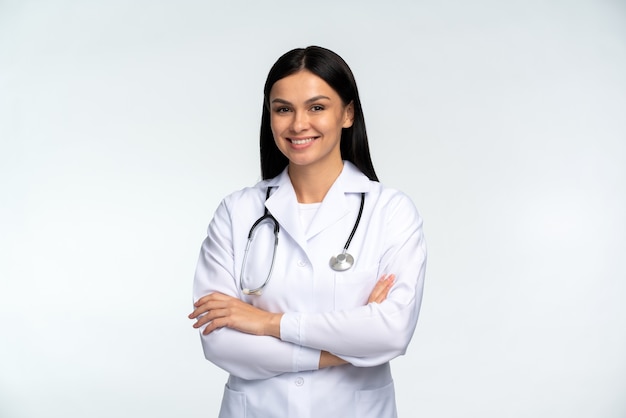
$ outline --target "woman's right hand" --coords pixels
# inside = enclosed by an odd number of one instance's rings
[[[381,303],[386,299],[389,292],[394,283],[395,279],[395,275],[391,274],[387,274],[382,276],[377,282],[375,286],[371,292],[367,303]]]

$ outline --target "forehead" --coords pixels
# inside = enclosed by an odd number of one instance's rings
[[[291,101],[306,100],[312,97],[323,95],[333,99],[338,99],[339,97],[336,91],[321,78],[307,70],[302,70],[281,79],[275,82],[270,91],[270,99],[279,98]]]

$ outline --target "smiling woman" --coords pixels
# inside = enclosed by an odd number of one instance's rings
[[[395,391],[389,361],[405,353],[414,331],[420,309],[425,272],[426,254],[421,218],[407,195],[379,184],[371,160],[358,91],[351,70],[337,54],[318,46],[289,51],[274,64],[266,81],[260,143],[263,182],[227,196],[216,211],[201,250],[194,282],[194,327],[199,329],[206,358],[229,373],[219,417],[343,417],[376,418],[396,417]],[[334,247],[342,249],[343,253],[329,258]]]
[[[321,182],[317,195],[309,196],[304,194],[309,190],[299,185],[293,184],[300,203],[313,203],[321,201],[325,192],[335,179],[343,167],[340,148],[342,130],[352,126],[354,118],[354,108],[353,101],[345,105],[339,96],[324,80],[307,70],[303,70],[275,82],[270,92],[271,116],[271,127],[276,146],[290,162],[290,178],[305,179],[315,176],[320,180],[319,175],[326,175],[326,181]]]

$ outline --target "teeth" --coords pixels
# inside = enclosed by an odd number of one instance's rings
[[[308,138],[304,139],[298,139],[300,140],[291,139],[292,144],[299,145],[305,144],[313,141],[315,139],[313,138]]]

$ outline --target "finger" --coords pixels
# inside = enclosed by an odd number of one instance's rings
[[[213,322],[208,323],[204,329],[203,328],[202,333],[203,335],[207,335],[209,334],[213,331],[218,328],[217,323],[216,321],[211,321]]]
[[[379,294],[383,292],[388,286],[389,281],[392,276],[393,275],[386,274],[382,275],[376,284],[375,289],[377,294]]]
[[[375,302],[378,298],[381,291],[379,283],[380,283],[380,278],[379,280],[370,294],[369,298],[368,299],[368,303]]]
[[[387,298],[389,291],[393,285],[395,278],[396,277],[392,274],[381,276],[374,289],[370,297],[369,302],[381,303]]]
[[[368,301],[371,302],[375,302],[379,297],[379,296],[383,290],[384,286],[384,281],[386,277],[384,274],[376,283],[371,293]]]
[[[197,307],[207,302],[210,298],[211,294],[207,295],[206,295],[200,298],[194,303],[194,307]]]
[[[191,320],[199,317],[204,314],[208,313],[210,311],[224,306],[225,302],[224,301],[214,300],[214,298],[204,299],[205,303],[196,307],[196,309],[190,314],[188,316]]]
[[[227,302],[232,299],[237,299],[230,296],[225,295],[218,292],[214,292],[199,299],[194,304],[195,309],[192,313],[188,315],[188,318],[193,319],[206,312]]]
[[[372,290],[368,299],[368,303],[374,302],[377,301],[381,293],[384,292],[385,282],[387,276],[383,274],[379,279]]]
[[[193,325],[194,328],[200,328],[215,319],[215,312],[213,311],[207,311],[206,314],[199,316],[196,321]]]
[[[214,331],[214,330],[225,327],[228,323],[227,318],[218,318],[211,321],[205,328],[202,332],[203,335],[207,335]]]
[[[188,317],[192,319],[196,318],[205,313],[208,312],[213,304],[211,302],[207,302],[202,305],[197,307]]]
[[[210,301],[215,300],[224,300],[231,297],[218,292],[213,292],[200,298],[194,303],[194,306],[197,307]]]
[[[377,303],[381,303],[385,300],[386,300],[389,293],[395,282],[395,275],[392,274],[387,276],[385,280],[384,287],[380,294]]]
[[[194,328],[200,328],[205,325],[212,322],[219,320],[223,324],[219,326],[227,326],[229,321],[229,317],[232,313],[230,309],[226,308],[217,308],[209,310],[206,314],[199,317],[197,321],[193,325]]]

